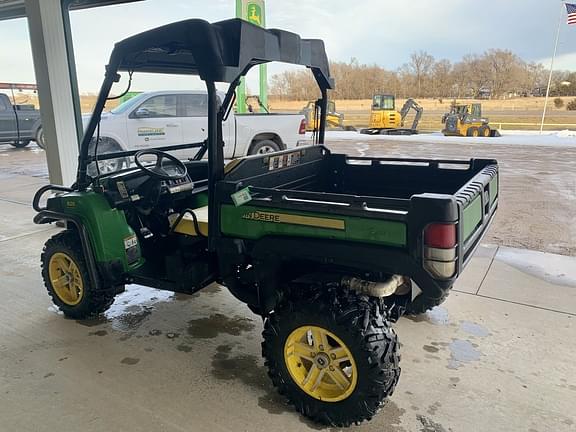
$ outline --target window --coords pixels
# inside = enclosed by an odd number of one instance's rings
[[[7,111],[9,105],[7,103],[5,98],[1,97],[0,98],[0,111]]]
[[[208,114],[208,99],[207,94],[181,94],[180,97],[180,111],[182,117],[206,117]]]
[[[374,109],[385,110],[394,110],[395,108],[395,100],[394,96],[388,95],[376,95],[373,99],[373,107]]]
[[[139,117],[152,118],[173,117],[177,117],[177,95],[161,95],[159,96],[155,96],[149,99],[140,105],[137,111],[144,114],[137,116]]]

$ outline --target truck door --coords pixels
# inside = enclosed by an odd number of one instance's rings
[[[0,141],[12,141],[17,139],[18,137],[17,121],[15,113],[11,104],[7,96],[0,93]]]
[[[204,93],[192,94],[180,94],[179,112],[182,118],[182,131],[184,143],[198,143],[204,141],[208,135],[208,124],[207,120],[208,108],[208,95]],[[224,146],[224,158],[232,158],[234,151],[234,137],[230,130],[233,123],[233,116],[231,113],[229,117],[222,125]],[[196,153],[197,149],[193,149],[192,155]],[[222,102],[218,98],[219,105]]]
[[[203,142],[208,137],[207,107],[208,101],[207,94],[195,93],[188,94],[179,94],[179,110],[182,120],[182,128],[183,142],[187,144]],[[186,157],[192,157],[199,150],[195,148],[186,151]]]
[[[127,122],[128,141],[130,149],[138,149],[154,147],[159,147],[183,143],[182,134],[182,120],[177,111],[178,105],[178,95],[174,94],[152,96],[137,107],[129,114]]]

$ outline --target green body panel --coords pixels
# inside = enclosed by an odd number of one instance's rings
[[[208,205],[208,193],[200,193],[192,196],[192,198],[189,203],[188,206],[191,208],[198,208],[203,207]]]
[[[499,176],[497,175],[490,181],[489,186],[490,201],[491,206],[498,197],[499,181]]]
[[[97,263],[107,263],[120,259],[125,272],[138,268],[143,262],[139,243],[136,238],[137,255],[138,259],[129,265],[125,245],[125,240],[130,238],[135,239],[136,237],[134,232],[127,222],[123,211],[111,208],[108,202],[102,195],[91,191],[85,192],[72,192],[49,199],[48,204],[48,209],[57,211],[67,214],[78,216],[85,226],[90,237],[92,249]]]
[[[463,211],[463,237],[465,241],[471,236],[482,221],[482,201],[481,196],[477,196]]]
[[[343,240],[399,247],[405,247],[407,242],[406,225],[402,222],[374,219],[313,213],[288,211],[281,209],[264,208],[245,205],[240,207],[236,207],[232,205],[222,205],[221,210],[221,220],[220,227],[223,234],[228,236],[256,240],[268,235],[297,236]],[[341,224],[341,228],[332,228],[284,222],[280,223],[262,220],[252,220],[245,217],[256,212],[267,214],[271,213],[284,215],[288,218],[292,216],[302,216],[308,218],[318,218],[320,226],[322,220],[332,224],[337,223]]]

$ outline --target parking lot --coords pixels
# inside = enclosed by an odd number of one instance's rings
[[[42,244],[59,228],[34,225],[30,204],[36,188],[48,182],[44,152],[33,145],[24,149],[0,146],[0,278],[5,300],[0,305],[0,430],[13,431],[150,431],[304,430],[320,428],[298,416],[277,394],[266,374],[260,351],[262,322],[223,288],[214,285],[193,296],[179,295],[130,285],[101,319],[90,321],[65,320],[51,304],[41,281],[39,260]],[[445,304],[418,318],[403,318],[395,325],[402,344],[402,377],[390,402],[372,421],[351,430],[389,432],[528,431],[576,431],[576,373],[574,337],[576,314],[576,225],[576,147],[509,145],[503,137],[490,145],[395,140],[338,139],[335,135],[327,145],[334,151],[356,155],[454,158],[495,157],[501,165],[501,207],[491,231]]]

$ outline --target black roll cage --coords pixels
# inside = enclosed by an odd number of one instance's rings
[[[87,166],[97,158],[89,155],[90,143],[100,121],[101,115],[113,84],[120,79],[119,71],[191,75],[198,75],[206,84],[208,96],[208,139],[204,142],[165,147],[163,151],[199,147],[196,159],[201,159],[208,151],[209,179],[209,225],[214,226],[218,219],[215,184],[224,178],[224,166],[222,132],[222,123],[232,108],[236,87],[251,68],[257,65],[275,61],[306,66],[311,70],[321,91],[319,131],[316,138],[318,144],[324,144],[328,100],[327,91],[334,86],[323,41],[315,39],[301,39],[297,34],[277,29],[264,29],[240,19],[232,19],[211,24],[201,19],[191,19],[170,24],[138,34],[117,43],[111,55],[92,116],[83,136],[80,149],[76,189],[83,192],[92,183],[87,174]],[[222,105],[218,104],[215,82],[225,82],[230,84]],[[98,160],[130,156],[138,152],[134,150],[97,155]],[[215,235],[210,235],[210,249],[215,250]]]

